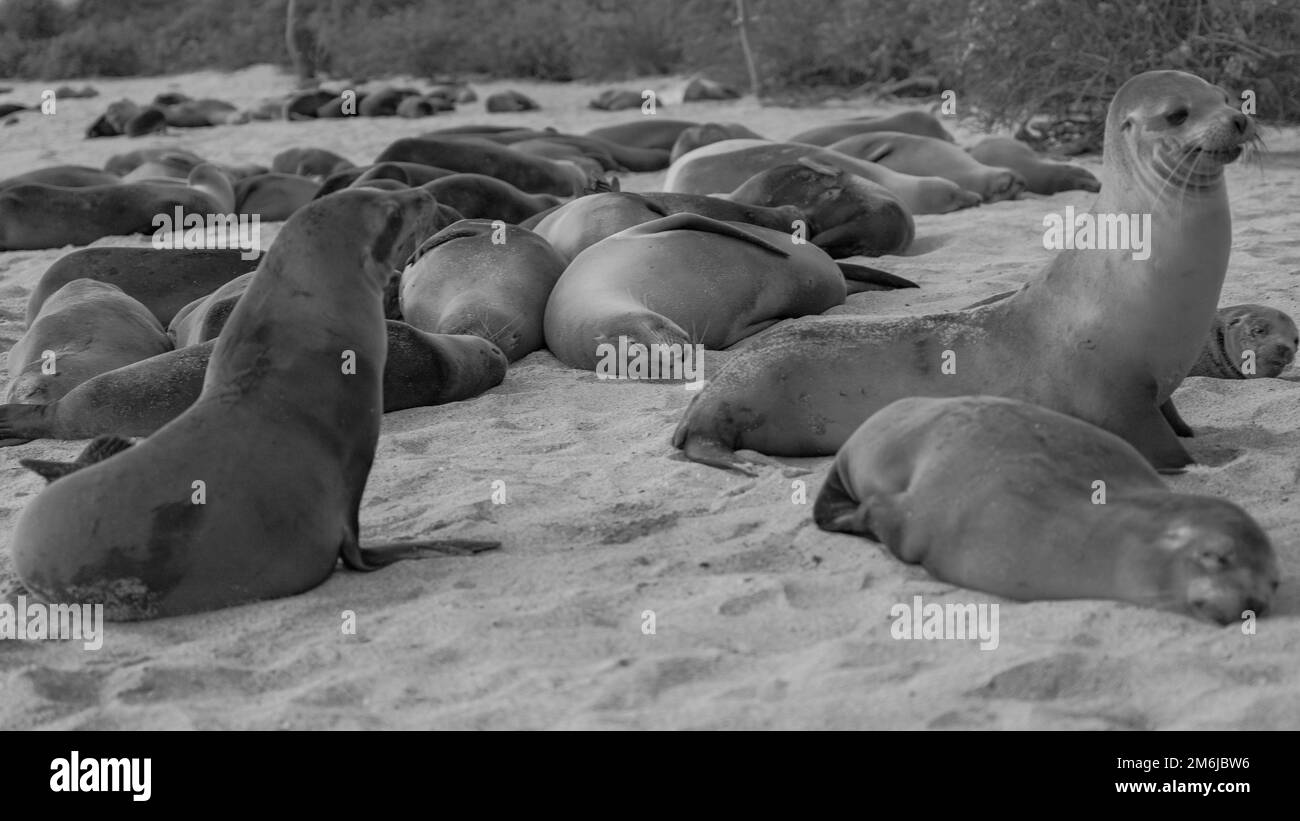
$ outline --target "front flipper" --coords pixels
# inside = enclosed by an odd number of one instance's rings
[[[837,262],[838,267],[844,276],[847,283],[857,283],[860,287],[853,291],[850,285],[851,292],[855,293],[866,290],[890,290],[906,288],[919,288],[919,284],[885,271],[862,265],[856,264]]]
[[[1142,413],[1142,417],[1129,427],[1124,437],[1148,459],[1158,472],[1167,474],[1180,473],[1189,465],[1195,461],[1181,443],[1170,424],[1162,413],[1153,408]]]
[[[1190,438],[1194,436],[1194,432],[1187,423],[1183,420],[1173,404],[1172,399],[1168,399],[1160,408],[1162,414],[1178,437]]]
[[[361,571],[375,570],[399,561],[424,559],[436,556],[469,556],[499,548],[502,543],[498,541],[459,539],[387,542],[363,547],[350,540],[343,547],[341,555],[346,566],[351,569]]]

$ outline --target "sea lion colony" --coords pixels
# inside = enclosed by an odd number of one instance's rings
[[[28,330],[11,351],[0,438],[11,446],[37,438],[97,438],[75,462],[22,461],[51,482],[22,512],[11,543],[17,571],[29,591],[49,601],[103,601],[111,619],[152,619],[302,592],[320,583],[338,563],[369,570],[400,559],[492,549],[494,541],[365,543],[356,520],[384,411],[472,398],[502,382],[508,363],[546,347],[567,366],[602,372],[612,351],[633,357],[622,376],[688,379],[693,351],[743,346],[703,388],[665,440],[701,464],[743,472],[770,469],[771,456],[837,455],[814,513],[821,528],[868,536],[952,583],[1014,598],[1112,597],[1225,623],[1267,607],[1278,576],[1269,538],[1242,509],[1221,500],[1180,500],[1157,476],[1193,461],[1178,437],[1190,435],[1168,397],[1190,372],[1233,378],[1277,375],[1296,354],[1295,323],[1265,306],[1236,306],[1215,317],[1232,235],[1221,170],[1256,139],[1253,123],[1216,87],[1181,72],[1150,72],[1128,81],[1110,104],[1102,178],[997,137],[963,150],[926,111],[843,121],[777,144],[739,125],[645,118],[579,135],[504,126],[460,127],[397,140],[365,166],[311,146],[282,152],[267,165],[223,167],[181,150],[147,149],[112,158],[106,170],[59,165],[0,181],[0,250],[58,247],[153,230],[157,213],[288,220],[260,259],[239,250],[98,248],[70,252],[47,271],[27,307]],[[855,292],[917,286],[885,271],[840,259],[905,252],[917,236],[913,216],[1063,190],[1100,191],[1093,214],[1150,214],[1167,242],[1143,260],[1126,248],[1064,250],[1021,290],[956,313],[886,320],[822,314]],[[1037,475],[1004,474],[977,499],[963,497],[950,477],[995,461],[1038,455]],[[1106,542],[1030,539],[1020,526],[1101,518]],[[666,169],[665,192],[622,193],[611,171]],[[1085,498],[1094,481],[1111,482],[1121,498],[1109,509]],[[278,487],[279,509],[258,505],[256,487]],[[961,516],[962,505],[983,513],[1003,503],[1010,517]],[[1070,441],[1091,447],[1089,459],[1070,456]]]

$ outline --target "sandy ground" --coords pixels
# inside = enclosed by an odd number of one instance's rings
[[[292,598],[151,623],[109,625],[103,649],[86,652],[79,642],[0,641],[0,728],[934,728],[1077,729],[1300,728],[1300,505],[1297,501],[1300,384],[1284,378],[1238,382],[1190,378],[1176,396],[1183,415],[1199,432],[1190,449],[1204,463],[1169,482],[1175,490],[1222,495],[1246,507],[1272,535],[1284,579],[1273,611],[1254,635],[1109,601],[1000,603],[1000,645],[984,652],[973,641],[901,641],[890,638],[890,607],[918,595],[937,603],[999,602],[937,581],[868,541],[818,531],[809,511],[830,459],[791,460],[808,468],[807,504],[796,504],[792,480],[771,469],[755,480],[682,461],[668,440],[690,396],[680,385],[602,382],[540,351],[513,365],[503,385],[471,401],[388,414],[362,509],[363,535],[370,540],[447,534],[501,539],[503,549],[476,557],[409,562],[371,575],[340,571],[318,589]],[[82,131],[109,101],[125,95],[142,102],[170,87],[247,105],[290,84],[262,67],[236,74],[96,82],[101,98],[60,102],[56,116],[27,115],[0,131],[0,178],[57,162],[100,166],[110,155],[146,145],[184,146],[217,161],[262,161],[290,146],[318,145],[365,163],[393,139],[444,125],[511,122],[579,132],[641,115],[587,110],[594,86],[511,83],[543,103],[543,112],[486,116],[480,102],[436,119],[256,123],[183,132],[164,138],[82,140]],[[912,314],[957,308],[1021,283],[1051,257],[1041,244],[1043,213],[1091,203],[1091,194],[1073,192],[917,219],[918,253],[874,263],[922,283],[921,291],[858,295],[837,313]],[[1300,133],[1270,132],[1273,157],[1227,171],[1236,230],[1223,304],[1259,301],[1299,316]],[[43,482],[17,464],[18,457],[69,458],[85,443],[41,441],[0,453],[0,595],[12,602],[20,590],[6,550],[16,515]],[[741,102],[665,106],[663,116],[742,122],[780,139],[862,108],[769,109]],[[0,253],[0,348],[18,339],[29,289],[64,250]],[[627,175],[625,189],[655,190],[661,174]],[[38,100],[40,85],[26,83],[4,99]],[[356,612],[357,635],[343,635],[342,613]],[[505,482],[507,503],[492,504],[493,482]],[[646,610],[655,613],[655,634],[642,632]],[[626,86],[670,90],[660,79]],[[138,237],[105,239],[101,244],[141,244]],[[708,356],[710,370],[728,355]]]

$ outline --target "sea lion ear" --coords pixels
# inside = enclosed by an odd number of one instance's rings
[[[35,472],[46,479],[47,483],[51,483],[60,478],[74,472],[84,466],[75,462],[62,462],[32,459],[20,459],[19,464]]]

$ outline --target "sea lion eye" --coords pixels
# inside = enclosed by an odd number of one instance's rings
[[[1170,125],[1175,127],[1184,123],[1187,119],[1189,115],[1189,111],[1186,107],[1182,107],[1166,115],[1166,122]]]

